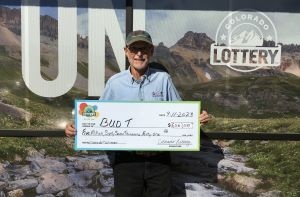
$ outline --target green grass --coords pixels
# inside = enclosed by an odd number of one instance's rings
[[[182,98],[185,100],[201,100],[202,104],[202,108],[207,109],[213,114],[218,117],[239,118],[279,118],[294,117],[300,114],[299,106],[300,106],[299,98],[300,86],[300,78],[290,74],[284,74],[279,76],[269,76],[259,77],[247,76],[228,78],[215,80],[205,83],[180,87],[179,89],[182,94]]]
[[[6,50],[4,45],[0,45],[0,55],[2,55],[7,56],[8,54],[8,52]]]
[[[5,93],[0,93],[1,98],[3,103],[15,106],[23,109],[31,113],[33,117],[32,118],[29,123],[24,120],[20,120],[16,118],[10,116],[4,113],[0,113],[0,128],[13,129],[53,129],[57,128],[58,123],[64,120],[66,121],[72,119],[71,112],[74,106],[74,99],[82,99],[85,97],[83,93],[74,88],[66,94],[62,96],[55,98],[46,98],[40,97],[32,93],[26,88],[19,87],[14,89],[8,87],[9,91]]]
[[[109,61],[104,62],[106,63],[106,67],[107,67],[114,72],[117,72],[115,73],[120,72],[120,70],[118,66],[113,64]]]
[[[88,78],[88,63],[82,62],[78,62],[77,65],[77,69],[78,73],[80,73],[83,77]],[[114,72],[120,72],[119,67],[112,64],[111,62],[107,61],[106,62],[106,67],[113,71]]]
[[[41,97],[31,92],[26,86],[23,80],[21,70],[21,66],[19,60],[9,57],[0,54],[0,94],[1,102],[23,109],[31,113],[33,117],[30,122],[26,122],[25,120],[21,120],[10,116],[4,112],[0,113],[0,128],[5,129],[55,129],[59,123],[63,120],[68,120],[72,118],[71,113],[74,106],[74,99],[82,99],[86,97],[86,92],[81,91],[75,88],[73,88],[67,93],[61,96],[54,98],[49,98]],[[45,74],[44,77],[48,78]]]
[[[48,60],[47,60],[43,57],[42,56],[40,60],[41,66],[48,67],[49,67],[49,63],[50,64]]]
[[[9,81],[20,80],[22,76],[21,69],[21,63],[12,58],[5,56],[3,56],[0,52],[0,71],[1,81]]]
[[[74,103],[74,99],[79,98],[84,98],[87,94],[73,87],[69,92],[62,96],[54,98],[47,98],[41,97],[31,92],[25,85],[22,77],[20,61],[10,57],[8,57],[0,53],[0,94],[1,102],[18,107],[30,112],[33,116],[30,122],[12,117],[5,113],[0,113],[0,128],[3,129],[57,129],[57,123],[62,120],[68,120],[72,118],[71,113]],[[23,158],[27,156],[26,148],[32,147],[38,150],[45,149],[47,154],[55,156],[63,156],[75,153],[75,151],[66,144],[63,138],[20,138],[0,137],[0,161],[6,160],[13,161],[15,156],[18,155]],[[42,73],[48,81],[49,77]]]
[[[211,132],[218,131],[227,132],[225,131],[232,132],[245,132],[243,133],[252,132],[275,133],[300,133],[300,117],[295,117],[293,118],[271,118],[265,119],[243,118],[212,118],[210,122],[202,127],[206,132]]]
[[[78,62],[77,65],[77,69],[78,73],[80,73],[83,77],[88,78],[88,64],[84,62]]]
[[[300,170],[299,166],[300,162],[300,142],[286,141],[270,141],[266,143],[262,143],[259,141],[251,141],[246,144],[242,141],[239,141],[231,145],[234,153],[245,155],[248,157],[247,165],[256,169],[257,169],[257,173],[256,177],[262,180],[263,184],[258,187],[266,191],[277,190],[282,191],[284,196],[298,197],[300,194]],[[276,133],[300,133],[300,117],[296,117],[292,118],[284,118],[262,119],[240,118],[242,119],[232,118],[213,118],[211,122],[202,127],[206,132],[222,131],[225,132],[253,132]]]
[[[38,138],[32,138],[28,137],[28,138],[6,137],[0,137],[0,162],[6,160],[10,161],[14,161],[15,155],[20,155],[23,160],[27,156],[27,152],[26,148],[31,147],[35,148],[36,150],[45,149],[47,155],[56,156],[61,156],[72,155],[76,153],[73,149],[67,145],[64,138],[48,138],[44,137]]]
[[[278,190],[282,191],[284,196],[291,196],[296,197],[300,195],[300,170],[299,166],[300,162],[300,142],[294,142],[290,141],[282,142],[277,142],[273,141],[266,143],[261,143],[258,141],[252,141],[246,145],[244,142],[240,141],[232,145],[234,153],[246,155],[249,158],[247,164],[251,167],[257,169],[257,173],[256,177],[262,179],[263,183],[260,187],[263,189],[268,191],[273,190]]]

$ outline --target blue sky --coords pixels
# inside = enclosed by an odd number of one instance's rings
[[[153,37],[154,44],[158,44],[160,42],[164,42],[165,45],[169,47],[173,45],[181,38],[182,38],[187,31],[191,31],[199,33],[205,33],[214,40],[219,23],[228,15],[229,11],[214,11],[192,10],[146,10],[146,29]],[[300,44],[300,25],[298,25],[300,20],[300,13],[268,12],[264,12],[273,22],[277,30],[278,36],[278,41],[287,44]],[[88,28],[87,23],[87,8],[78,8],[78,34],[87,35]],[[57,19],[57,7],[49,7],[41,6],[41,15],[49,15]],[[116,9],[116,12],[122,31],[125,32],[125,9]],[[121,5],[117,6],[121,8]],[[18,7],[17,5],[12,7]]]
[[[221,22],[230,12],[226,11],[208,11],[186,10],[147,10],[146,13],[146,29],[152,36],[156,45],[159,42],[163,41],[165,45],[169,47],[173,45],[181,38],[182,38],[187,31],[191,31],[199,33],[205,33],[211,38],[215,41],[215,35],[218,27]],[[300,25],[298,25],[300,20],[300,13],[264,12],[270,18],[274,25],[277,30],[278,38],[278,42],[281,42],[285,44],[300,44]]]

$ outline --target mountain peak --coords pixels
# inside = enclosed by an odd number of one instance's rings
[[[186,48],[190,48],[204,50],[209,50],[211,43],[212,45],[213,40],[204,33],[198,33],[190,31],[187,31],[184,36],[176,43],[176,45],[181,46]]]

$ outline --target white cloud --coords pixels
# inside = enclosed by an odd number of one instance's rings
[[[146,29],[152,36],[154,44],[162,42],[169,47],[173,45],[181,38],[182,38],[187,31],[191,31],[199,33],[206,33],[211,39],[215,40],[215,34],[220,23],[229,13],[229,11],[220,11],[186,10],[146,10]],[[300,13],[289,13],[269,12],[264,13],[272,20],[277,30],[278,36],[278,41],[287,44],[293,43],[296,44],[300,44],[300,25],[297,24],[300,19]],[[87,9],[78,11],[78,33],[82,35],[88,35],[88,24]],[[125,34],[125,9],[116,9],[116,13],[123,33]]]
[[[79,35],[86,36],[88,35],[88,18],[87,9],[80,8],[78,9],[77,22],[77,31]]]
[[[223,19],[229,14],[229,11],[224,11],[180,10],[146,10],[146,30],[152,35],[154,43],[155,44],[162,42],[169,47],[173,45],[181,38],[182,38],[187,31],[191,31],[199,33],[205,33],[211,38],[215,41],[215,36],[218,26]],[[277,30],[279,43],[280,42],[288,44],[290,43],[299,44],[300,42],[300,26],[297,25],[300,18],[300,13],[281,13],[278,12],[274,13],[264,13],[268,15],[273,22]]]
[[[227,14],[227,12],[204,11],[184,10],[169,10],[165,11],[159,10],[150,10],[146,12],[146,30],[152,35],[155,45],[162,41],[165,45],[169,47],[173,45],[181,38],[182,38],[187,31],[191,31],[199,33],[206,33],[210,38],[214,39],[215,34],[218,24]],[[165,16],[162,18],[160,18],[160,12],[164,12]]]
[[[278,33],[278,41],[285,44],[300,44],[300,27],[299,23],[300,19],[300,13],[267,13],[267,14],[271,19],[273,21]]]
[[[80,8],[79,10],[78,8],[77,23],[78,23],[77,28],[78,34],[83,36],[87,36],[88,34],[88,9],[86,8]],[[121,29],[121,30],[125,35],[125,27],[126,29],[125,22],[125,10],[123,9],[115,9],[116,13]],[[110,19],[106,19],[104,20],[108,20]]]

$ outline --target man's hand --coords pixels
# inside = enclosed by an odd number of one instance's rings
[[[73,123],[67,123],[66,127],[65,128],[65,135],[68,137],[74,137],[76,133],[76,131],[75,127]]]
[[[199,117],[200,124],[202,125],[206,123],[210,120],[210,117],[208,113],[206,112],[208,111],[202,111],[202,112]]]

